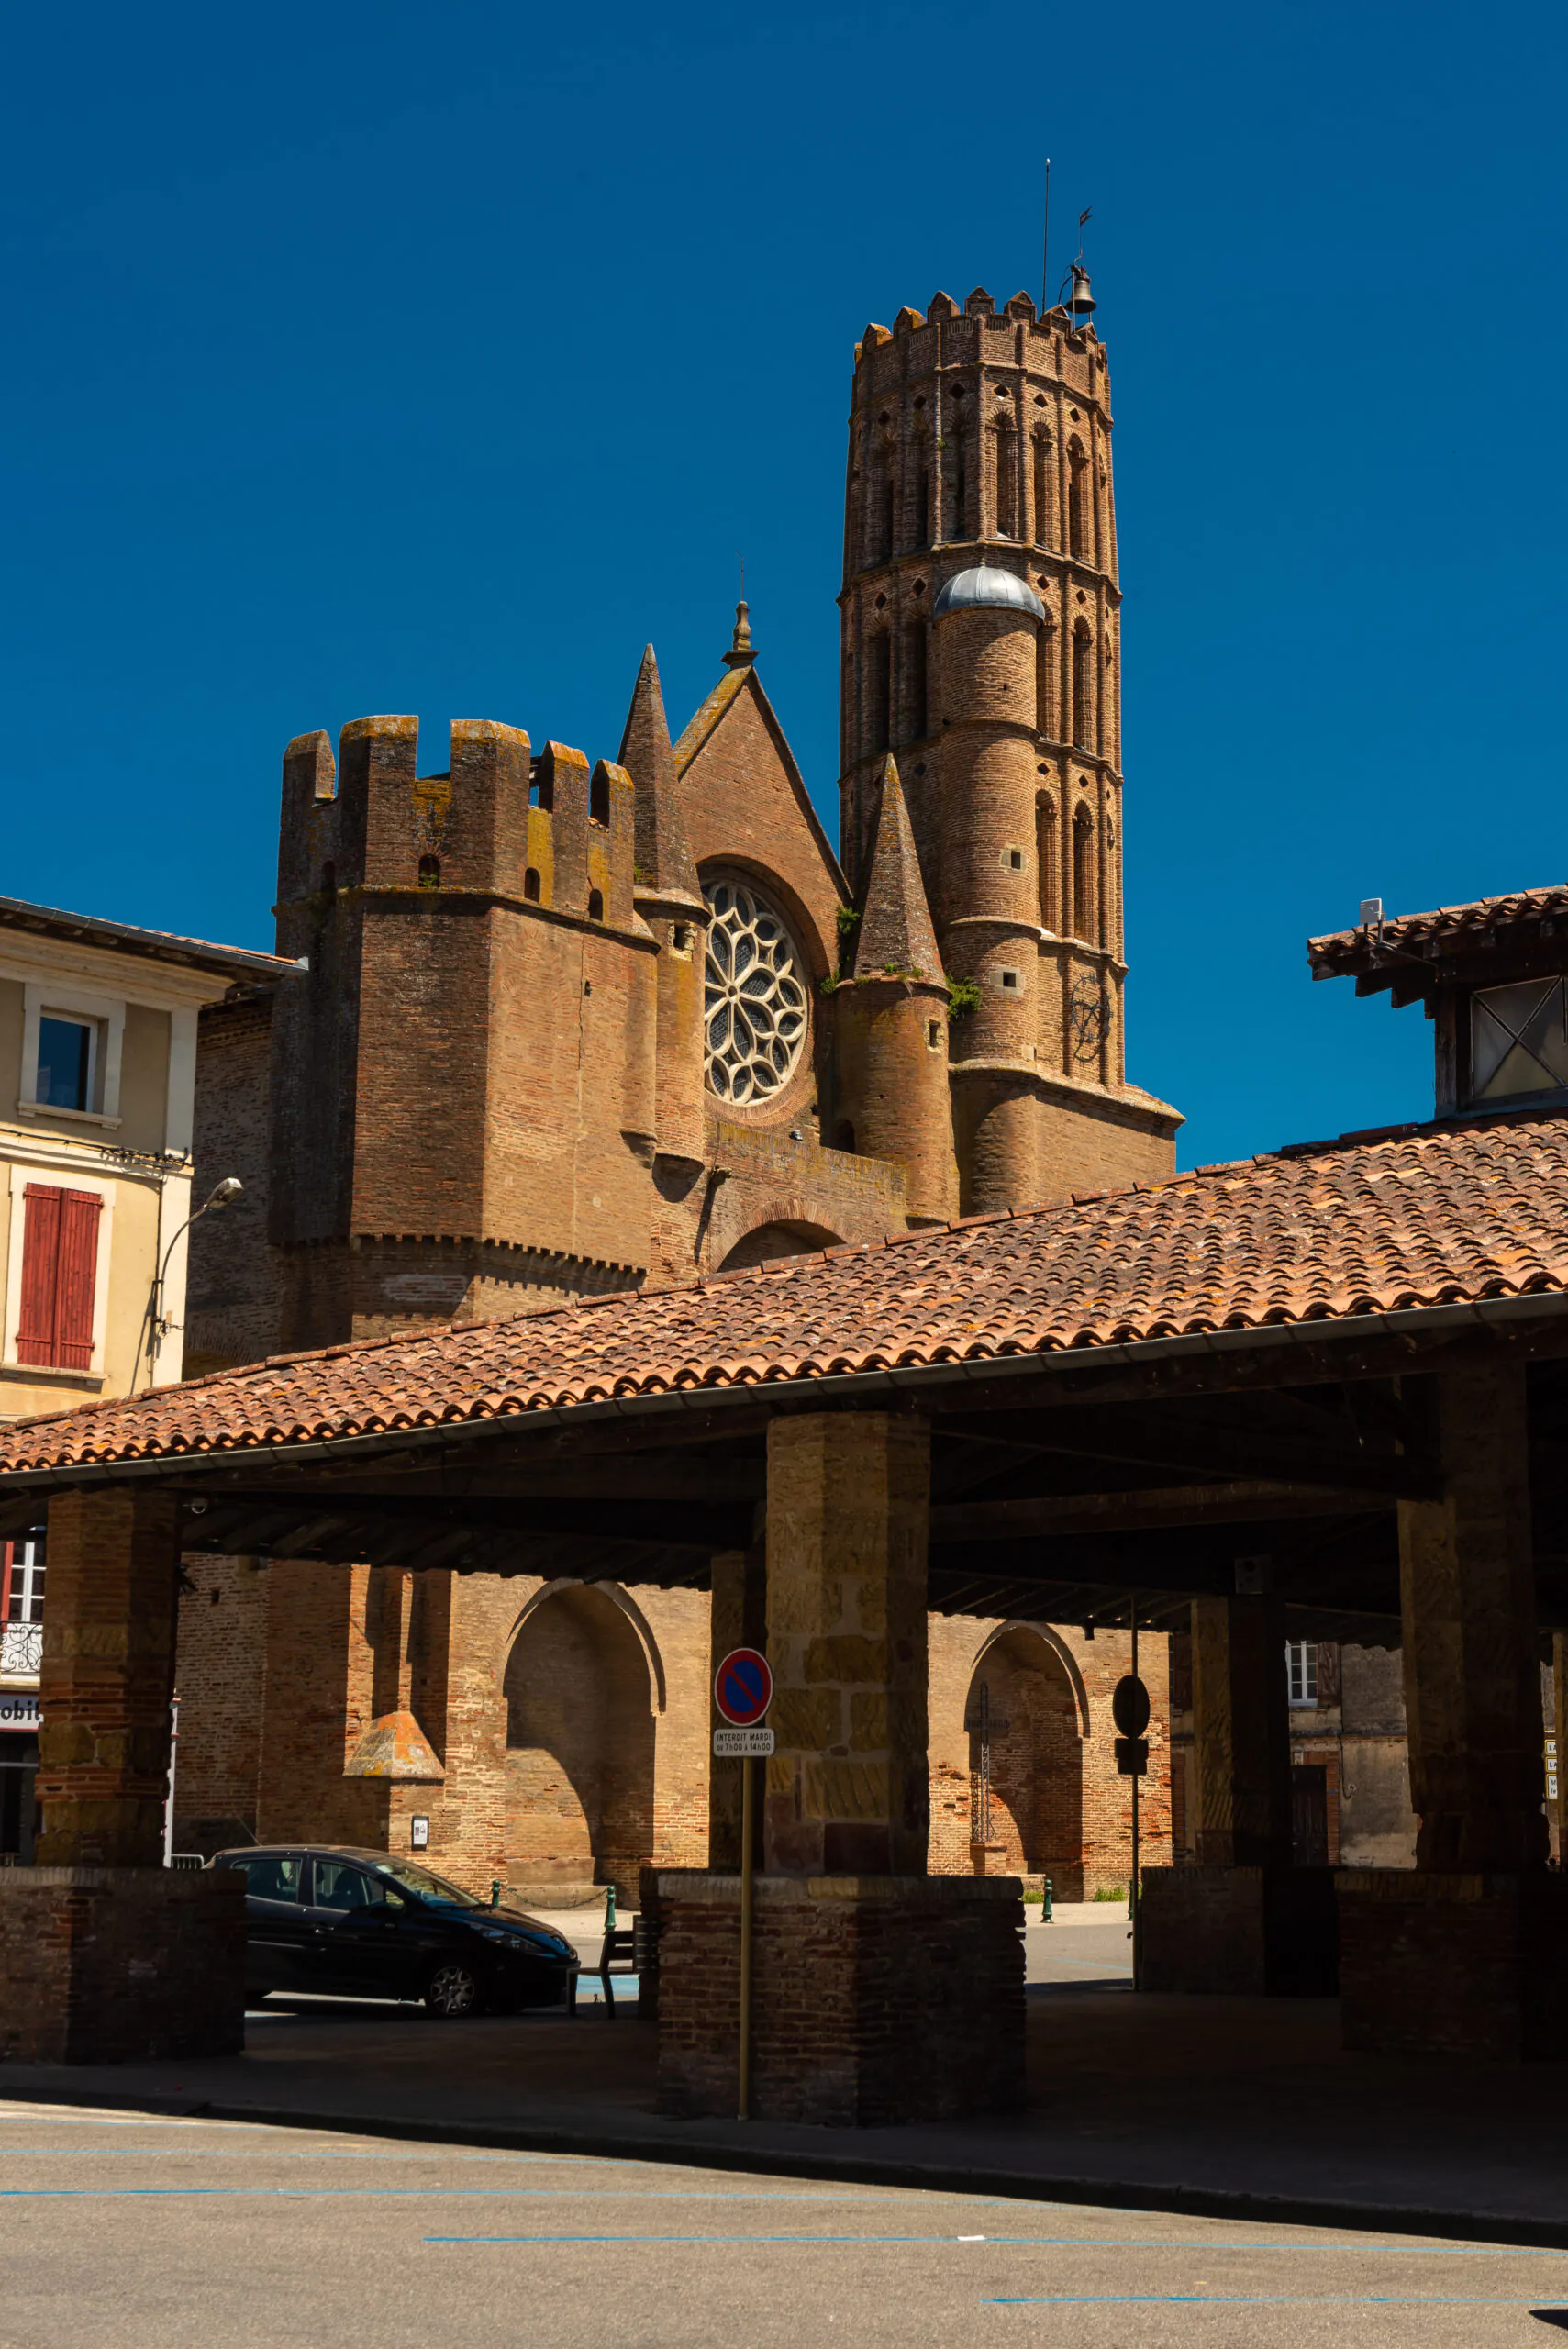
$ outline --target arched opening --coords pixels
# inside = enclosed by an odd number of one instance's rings
[[[1053,547],[1055,543],[1052,447],[1049,431],[1036,432],[1033,440],[1034,542],[1041,547]]]
[[[717,1268],[721,1271],[736,1270],[805,1252],[811,1252],[840,1244],[840,1236],[825,1228],[802,1221],[777,1221],[756,1228],[735,1245]]]
[[[950,540],[964,540],[969,534],[967,525],[968,494],[967,448],[963,433],[955,428],[948,437],[949,472],[943,520],[944,535]]]
[[[1093,874],[1093,822],[1087,809],[1080,805],[1074,818],[1073,830],[1073,887],[1072,934],[1088,941],[1095,937]]]
[[[529,806],[547,813],[553,811],[553,770],[546,765],[542,754],[533,760],[530,770]]]
[[[1040,793],[1036,806],[1036,835],[1039,917],[1041,928],[1054,934],[1058,929],[1056,898],[1055,804],[1049,793]]]
[[[418,866],[418,884],[423,888],[439,888],[440,885],[440,864],[438,857],[429,853],[420,856]]]
[[[1037,731],[1043,738],[1053,740],[1057,736],[1056,711],[1057,696],[1055,624],[1048,614],[1037,634]]]
[[[927,625],[922,619],[906,625],[904,640],[904,680],[907,723],[905,735],[906,740],[919,740],[928,732],[928,646]]]
[[[922,457],[916,480],[914,546],[923,548],[930,543],[930,484],[929,459]]]
[[[636,1903],[639,1871],[653,1856],[654,1726],[647,1658],[632,1621],[609,1596],[589,1585],[553,1591],[521,1624],[506,1664],[506,1864],[507,1885],[542,1901],[551,1886],[614,1884],[618,1900]]]
[[[869,649],[869,691],[867,717],[870,735],[867,750],[874,754],[885,751],[890,746],[891,665],[891,637],[884,629],[872,638]]]
[[[1091,475],[1088,461],[1080,444],[1074,440],[1070,448],[1069,517],[1070,553],[1089,562],[1094,555],[1091,500]]]
[[[1017,503],[1018,492],[1016,439],[1014,429],[1009,426],[999,426],[995,431],[995,529],[998,536],[1007,538],[1017,537]]]
[[[1062,1656],[1041,1633],[1028,1626],[1013,1626],[984,1649],[971,1677],[964,1713],[970,1757],[972,1862],[976,1873],[1049,1875],[1056,1899],[1084,1898],[1083,1748],[1078,1696]]]
[[[1073,695],[1073,742],[1075,747],[1092,749],[1093,706],[1092,640],[1086,623],[1080,622],[1075,628],[1073,641],[1072,691]]]
[[[596,888],[589,891],[588,903],[588,918],[595,922],[602,921],[604,917],[604,901],[602,893]]]
[[[852,1123],[848,1119],[840,1119],[835,1125],[832,1146],[835,1150],[853,1155],[855,1149],[855,1130]]]
[[[601,763],[595,770],[590,781],[589,800],[589,821],[598,827],[607,829],[610,818],[610,789],[608,777]]]
[[[526,871],[524,880],[524,892],[525,899],[530,902],[539,902],[541,888],[540,875],[539,870],[530,866]]]

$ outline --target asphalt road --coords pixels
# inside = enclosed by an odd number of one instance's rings
[[[1073,2343],[1073,2349],[1164,2349],[1164,2343],[1454,2349],[1548,2342],[1568,2330],[1568,2254],[1184,2219],[1005,2199],[843,2186],[628,2161],[500,2153],[315,2132],[5,2103],[0,2106],[0,2342],[6,2349],[228,2349],[370,2342],[384,2349],[475,2339],[537,2349],[793,2349],[823,2342],[939,2349],[974,2343]]]

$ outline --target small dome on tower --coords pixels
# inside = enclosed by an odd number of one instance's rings
[[[1009,570],[984,563],[958,573],[942,586],[934,605],[933,617],[939,618],[951,610],[986,607],[1012,607],[1041,620],[1047,616],[1042,603],[1027,581]]]

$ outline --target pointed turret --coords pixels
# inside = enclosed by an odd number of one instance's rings
[[[639,889],[660,896],[701,899],[697,877],[680,810],[678,781],[653,647],[645,648],[622,739],[618,762],[631,775],[636,788],[636,874]]]
[[[679,783],[652,645],[644,651],[623,735],[618,763],[633,778],[635,799],[635,909],[658,942],[656,1015],[655,1150],[659,1156],[697,1166],[704,1155],[706,933],[709,918],[681,809]]]
[[[888,972],[917,975],[940,982],[944,976],[919,866],[913,831],[895,762],[891,754],[885,760],[865,902],[860,925],[853,974],[857,981]]]
[[[957,1179],[948,1071],[948,993],[897,768],[890,755],[886,759],[852,976],[834,992],[838,1083],[835,1136],[838,1146],[892,1161],[904,1169],[907,1216],[915,1223],[947,1220],[957,1213]]]

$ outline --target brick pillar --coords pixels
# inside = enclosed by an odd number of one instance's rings
[[[708,1663],[708,1708],[710,1729],[720,1724],[713,1696],[713,1677],[722,1658],[740,1644],[764,1649],[766,1639],[765,1546],[760,1542],[748,1550],[721,1553],[713,1558],[710,1649]],[[713,1757],[709,1737],[709,1869],[733,1873],[740,1866],[741,1762]]]
[[[1412,1800],[1419,1820],[1414,1870],[1347,1870],[1340,1880],[1343,2043],[1351,2050],[1513,2059],[1568,2056],[1568,1878],[1547,1871],[1548,1831],[1542,1807],[1541,1705],[1529,1479],[1527,1384],[1523,1365],[1509,1364],[1406,1382],[1406,1400],[1427,1412],[1445,1487],[1443,1498],[1398,1503],[1406,1701]]]
[[[1247,1597],[1198,1598],[1192,1603],[1192,1666],[1194,1724],[1195,1857],[1199,1865],[1289,1865],[1292,1854],[1289,1736],[1283,1603],[1274,1598]]]
[[[161,1861],[177,1613],[179,1502],[174,1495],[142,1486],[59,1492],[50,1500],[48,1515],[49,1589],[40,1680],[41,1734],[38,1787],[45,1816],[37,1851],[38,1866],[157,1866]]]
[[[1553,1721],[1556,1744],[1558,1855],[1559,1869],[1568,1869],[1568,1633],[1558,1631],[1553,1636]]]
[[[775,1419],[769,1431],[767,1515],[767,1651],[775,1678],[775,1753],[767,1766],[763,1863],[769,1871],[798,1875],[925,1875],[929,1835],[927,1584],[930,1431],[925,1421],[878,1414],[843,1413]]]
[[[1541,1810],[1541,1707],[1533,1579],[1525,1370],[1506,1364],[1479,1372],[1447,1375],[1431,1382],[1434,1432],[1447,1490],[1442,1499],[1399,1502],[1404,1672],[1413,1808],[1418,1815],[1417,1869],[1467,1871],[1538,1867],[1547,1857],[1547,1829]]]

